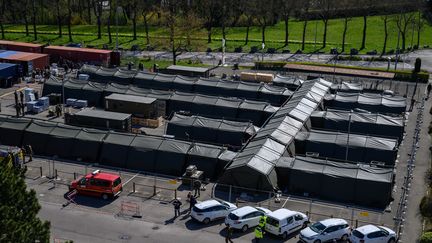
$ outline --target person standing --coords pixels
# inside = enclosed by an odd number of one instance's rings
[[[175,218],[178,218],[176,217],[180,216],[180,208],[182,204],[180,200],[178,199],[180,198],[176,198],[173,202],[175,214]]]
[[[25,116],[25,107],[24,103],[20,103],[20,107],[22,115],[23,116]]]
[[[263,238],[263,233],[264,235],[263,229],[259,226],[258,225],[255,229],[255,243],[259,243],[261,241],[259,240]]]
[[[266,224],[267,216],[263,215],[260,217],[259,224],[259,228],[260,226],[263,230],[264,229]]]
[[[189,202],[190,203],[189,207],[189,211],[190,213],[193,207],[194,207],[197,202],[196,198],[192,195],[190,195]]]
[[[233,231],[232,227],[228,224],[226,226],[226,233],[225,242],[228,243],[228,242],[233,243],[232,239]]]
[[[195,180],[193,185],[194,189],[194,197],[199,197],[200,195],[200,191],[202,184],[200,180]]]
[[[15,105],[18,105],[18,94],[16,90],[14,91]]]
[[[21,104],[24,104],[24,94],[21,90],[20,92],[20,98]]]
[[[15,107],[16,111],[16,116],[19,117],[20,115],[20,107],[19,103],[16,103]]]
[[[29,143],[27,146],[26,144],[26,154],[28,155],[29,159],[28,163],[29,162],[33,161],[32,160],[33,152],[32,147]]]

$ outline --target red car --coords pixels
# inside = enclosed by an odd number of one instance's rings
[[[100,172],[100,169],[92,172],[73,181],[69,187],[69,191],[76,190],[78,194],[94,196],[101,197],[105,200],[112,198],[116,196],[123,190],[120,176],[117,174],[115,174]]]

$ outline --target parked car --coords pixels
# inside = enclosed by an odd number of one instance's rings
[[[308,226],[309,221],[308,217],[304,214],[300,212],[293,211],[286,209],[282,208],[268,214],[265,229],[268,232],[275,235],[280,236],[284,239],[287,239],[288,235]]]
[[[331,218],[332,219],[327,219],[317,222],[302,230],[299,237],[302,242],[311,243],[322,243],[341,239],[345,242],[349,237],[351,230],[347,222],[343,219]]]
[[[351,232],[350,239],[351,243],[395,243],[396,241],[396,233],[392,230],[386,227],[381,226],[369,225],[359,227]]]
[[[201,202],[195,205],[192,209],[190,214],[192,218],[196,220],[205,224],[207,224],[211,221],[213,221],[219,219],[225,218],[229,213],[237,208],[235,205],[228,202],[216,200],[211,199],[213,200],[209,200]]]
[[[78,194],[102,197],[105,200],[112,198],[120,194],[123,189],[121,179],[119,175],[110,173],[100,172],[100,170],[96,170],[92,172],[73,181],[69,187],[70,191],[76,190]]]
[[[230,225],[233,229],[237,229],[241,230],[245,233],[249,228],[253,228],[259,224],[260,217],[268,214],[272,212],[266,208],[258,207],[245,206],[234,210],[225,218],[225,223],[226,225]]]

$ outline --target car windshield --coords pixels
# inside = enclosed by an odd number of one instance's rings
[[[381,230],[382,231],[387,235],[389,235],[389,232],[385,229],[381,227],[378,226]]]
[[[238,216],[232,213],[231,213],[227,216],[232,220],[237,220],[240,218]]]
[[[321,233],[326,227],[322,224],[319,222],[317,222],[310,226],[310,229],[314,231],[314,232]]]
[[[279,227],[279,221],[273,218],[269,217],[268,217],[266,221],[266,223],[276,227]]]
[[[121,182],[121,181],[120,177],[116,179],[113,183],[113,187],[114,187],[118,186]]]
[[[357,230],[353,230],[355,231],[352,231],[352,235],[353,235],[358,238],[363,239],[364,238],[364,234],[363,234]]]
[[[193,211],[198,212],[196,213],[204,212],[204,210],[199,208],[195,206],[193,207]]]

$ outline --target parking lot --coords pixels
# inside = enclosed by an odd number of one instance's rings
[[[35,190],[42,206],[40,216],[44,219],[50,220],[52,225],[53,238],[63,242],[71,238],[76,242],[140,242],[144,239],[150,239],[154,242],[189,242],[194,239],[199,239],[199,242],[214,242],[223,241],[225,232],[223,220],[204,225],[193,220],[189,216],[187,211],[189,206],[185,199],[190,189],[190,185],[182,185],[178,179],[146,175],[140,173],[120,171],[110,168],[101,168],[96,165],[72,163],[64,161],[56,161],[46,158],[38,158],[27,164],[26,181],[30,188]],[[280,202],[276,203],[273,197],[269,200],[265,198],[258,202],[248,202],[238,195],[233,194],[231,198],[239,207],[247,205],[260,206],[275,210],[282,207],[303,212],[309,214],[312,221],[333,217],[345,218],[352,226],[370,223],[392,227],[393,222],[391,213],[373,211],[369,209],[353,208],[329,203],[282,196]],[[120,174],[124,185],[124,190],[119,197],[113,200],[105,201],[101,199],[78,195],[69,203],[67,198],[68,186],[72,180],[97,169]],[[246,233],[234,232],[234,242],[250,242],[254,237],[253,230],[249,229]],[[170,202],[175,196],[179,197],[183,203],[181,210],[182,214],[178,219],[173,218],[173,207]],[[214,185],[210,183],[205,186],[205,190],[198,199],[200,201],[212,198]],[[266,235],[266,242],[283,242],[279,238]],[[295,234],[287,242],[299,242]],[[222,192],[215,192],[219,197]]]

